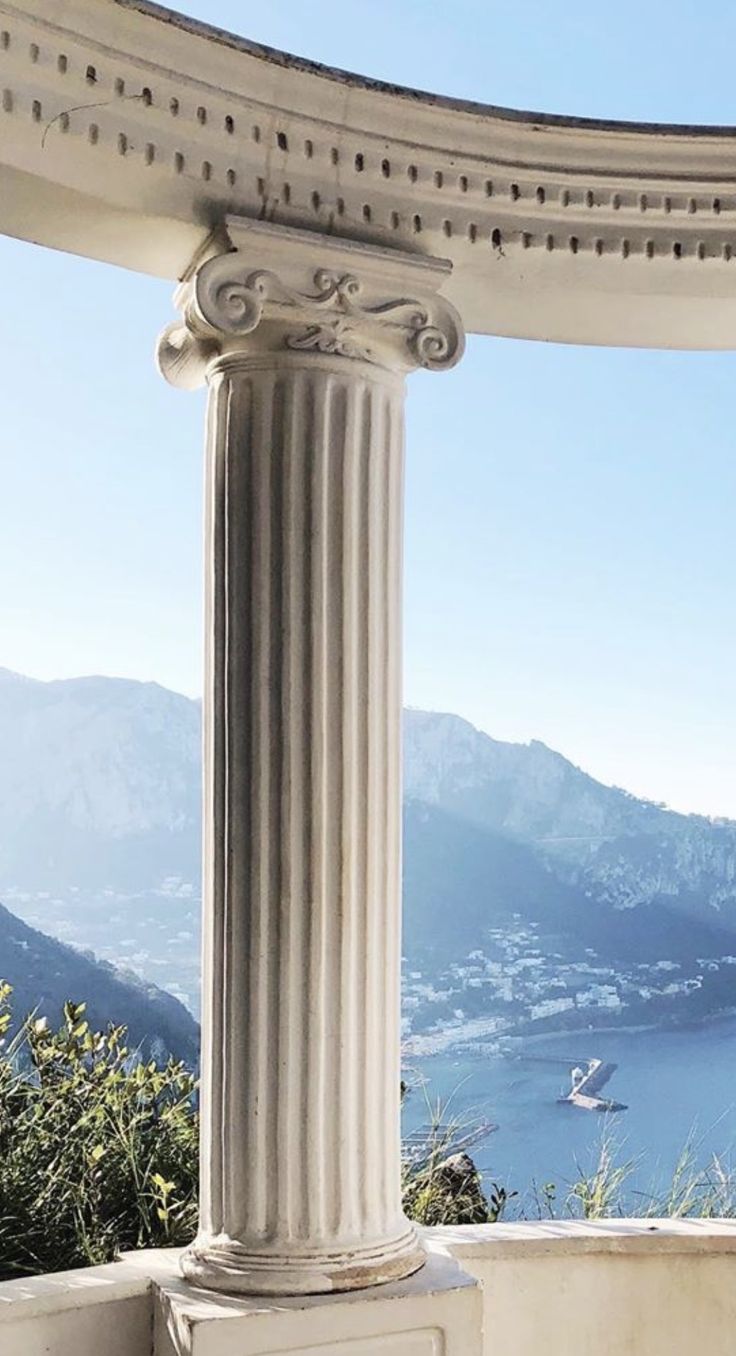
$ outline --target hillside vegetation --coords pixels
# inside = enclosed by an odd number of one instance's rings
[[[0,982],[0,1280],[109,1262],[125,1250],[188,1244],[196,1232],[199,1134],[195,1079],[180,1061],[143,1061],[128,1048],[124,1027],[92,1030],[82,1004],[65,1003],[62,1023],[55,1031],[43,1016],[27,1018],[11,1041],[10,987]],[[466,1154],[447,1152],[454,1130],[439,1118],[425,1158],[404,1167],[403,1200],[407,1215],[423,1225],[492,1223],[503,1218],[598,1218],[626,1214],[624,1189],[634,1165],[618,1161],[604,1137],[598,1164],[587,1174],[579,1173],[559,1191],[555,1183],[531,1184],[523,1197],[493,1182],[485,1194],[477,1170]],[[736,1185],[732,1174],[716,1159],[700,1167],[687,1147],[665,1196],[637,1197],[637,1214],[709,1217],[736,1215]]]
[[[192,1069],[197,1067],[199,1048],[199,1029],[192,1016],[176,998],[157,986],[70,947],[28,926],[0,904],[0,975],[11,984],[14,992],[14,1012],[23,1014],[38,1008],[54,1025],[61,1020],[67,995],[71,993],[84,993],[87,998],[88,1019],[102,1029],[109,1023],[126,1026],[130,1043],[145,1055],[163,1058],[170,1054],[185,1061]]]

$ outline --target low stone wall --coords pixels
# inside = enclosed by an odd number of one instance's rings
[[[722,1356],[731,1356],[736,1346],[736,1221],[607,1221],[473,1226],[425,1231],[431,1258],[426,1268],[410,1281],[341,1296],[275,1301],[232,1300],[187,1288],[177,1276],[178,1253],[143,1253],[112,1265],[0,1284],[0,1353],[4,1356],[255,1356],[306,1352],[310,1356],[481,1356],[504,1356]]]
[[[114,1264],[0,1283],[0,1353],[4,1356],[150,1356],[152,1324],[152,1284],[146,1272],[128,1264]]]
[[[703,1221],[634,1220],[473,1226],[432,1230],[433,1248],[444,1248],[481,1282],[483,1290],[484,1356],[673,1356],[732,1356],[736,1346],[736,1221]]]

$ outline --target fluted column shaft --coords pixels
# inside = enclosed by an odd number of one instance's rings
[[[408,1231],[399,1200],[398,1113],[400,674],[401,509],[403,460],[401,379],[362,364],[292,354],[266,360],[226,356],[210,374],[206,525],[208,657],[205,704],[205,929],[202,1231],[209,1238],[223,1236],[250,1254],[309,1259],[324,1249],[345,1256],[393,1241],[403,1260]]]
[[[341,249],[260,228],[258,243],[280,270],[251,269],[234,253],[207,262],[181,296],[187,326],[169,331],[160,349],[163,371],[183,384],[191,384],[191,368],[204,369],[209,387],[206,486],[206,672],[204,702],[204,938],[200,1232],[183,1259],[184,1274],[201,1285],[251,1293],[305,1293],[362,1286],[407,1275],[424,1257],[401,1207],[399,1116],[401,593],[404,374],[414,366],[450,366],[462,347],[454,317],[440,302],[407,301],[398,286],[403,261],[361,250],[364,276],[329,272],[299,252]],[[422,260],[421,273],[435,288],[443,273]]]

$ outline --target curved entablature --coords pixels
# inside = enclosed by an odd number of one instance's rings
[[[263,49],[138,0],[68,0],[57,20],[47,0],[0,0],[0,231],[163,276],[180,277],[207,235],[230,214],[450,259],[453,269],[443,290],[460,311],[467,331],[576,342],[703,348],[736,346],[736,129],[647,126],[517,114],[385,86]]]

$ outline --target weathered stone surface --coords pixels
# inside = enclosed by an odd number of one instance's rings
[[[64,0],[63,12],[46,0],[0,0],[0,231],[171,278],[182,277],[193,255],[229,213],[453,262],[444,289],[469,331],[566,341],[691,348],[732,348],[736,269],[733,129],[629,124],[516,112],[389,86],[275,52],[141,0]]]
[[[208,380],[205,558],[204,825],[201,1228],[183,1263],[187,1277],[204,1286],[246,1293],[296,1294],[358,1288],[403,1277],[422,1265],[423,1253],[401,1206],[399,1100],[401,741],[401,597],[404,374],[416,367],[441,368],[458,361],[463,343],[459,318],[437,294],[447,266],[246,222],[227,221],[232,251],[206,259],[178,291],[183,320],[164,334],[158,353],[162,372],[180,386]]]

